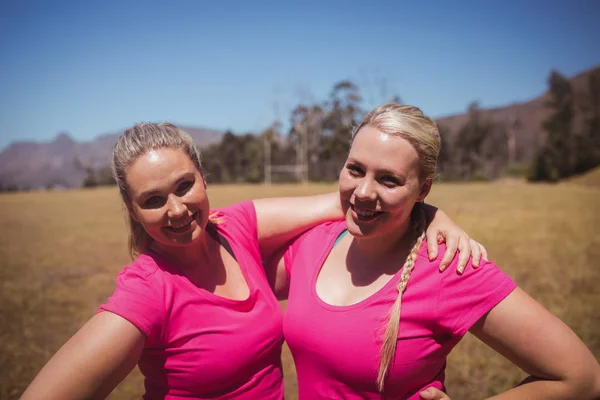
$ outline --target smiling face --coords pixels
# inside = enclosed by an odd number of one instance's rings
[[[186,246],[197,241],[203,234],[208,221],[210,206],[206,191],[206,185],[202,174],[186,153],[180,149],[160,148],[148,152],[140,156],[127,168],[125,176],[127,184],[130,201],[128,205],[132,218],[138,221],[159,247],[170,246]]]
[[[404,234],[410,222],[410,214],[415,203],[423,200],[429,192],[430,181],[421,182],[418,152],[408,141],[398,136],[385,134],[373,126],[364,125],[355,136],[348,157],[339,177],[339,189],[341,201],[349,232],[356,237],[396,237]]]

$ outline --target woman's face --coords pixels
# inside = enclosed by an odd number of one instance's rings
[[[383,237],[391,234],[395,236],[399,233],[403,234],[409,223],[411,211],[415,203],[423,200],[429,192],[430,185],[428,181],[421,183],[418,153],[410,143],[401,137],[388,135],[367,124],[355,135],[350,152],[339,178],[339,189],[341,201],[349,232],[356,237]]]
[[[126,181],[129,188],[130,203],[129,210],[133,218],[138,221],[159,246],[185,246],[191,244],[201,237],[207,224],[210,207],[206,191],[206,185],[202,174],[184,151],[178,149],[160,148],[146,153],[136,159],[126,170]]]

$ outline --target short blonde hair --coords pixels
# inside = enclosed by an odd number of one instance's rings
[[[152,242],[152,238],[147,233],[139,222],[135,221],[131,214],[131,200],[126,179],[126,170],[137,158],[152,150],[162,148],[179,149],[188,155],[200,172],[202,172],[200,153],[189,134],[170,123],[140,123],[125,131],[118,139],[113,150],[111,166],[113,176],[117,183],[122,200],[127,207],[128,214],[129,240],[129,247],[130,255],[134,258],[148,249]]]
[[[428,180],[433,181],[435,177],[437,160],[440,151],[441,141],[437,125],[418,108],[413,106],[389,103],[380,106],[365,115],[362,121],[353,132],[353,139],[363,126],[371,126],[386,134],[400,137],[408,141],[418,153],[420,173],[420,181],[424,182]],[[419,250],[425,237],[426,219],[421,204],[417,203],[413,209],[411,216],[412,221],[410,234],[415,237],[411,250],[403,266],[400,281],[398,285],[398,295],[389,313],[382,345],[377,384],[380,392],[384,392],[385,382],[395,355],[397,340],[399,331],[402,296],[406,288],[417,258]]]

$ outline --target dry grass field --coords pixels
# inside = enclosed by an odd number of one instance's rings
[[[7,194],[0,197],[0,399],[16,399],[45,362],[94,312],[97,306],[111,294],[117,273],[128,261],[124,220],[116,189],[104,189]],[[573,328],[599,359],[600,355],[600,244],[600,177],[596,176],[589,179],[555,185],[532,185],[517,181],[469,184],[436,184],[428,201],[442,208],[474,237],[485,244],[491,257],[529,293]],[[479,399],[510,387],[522,379],[525,375],[501,357],[468,335],[450,356],[447,371],[447,386],[453,399]],[[286,186],[216,186],[209,188],[212,203],[215,207],[250,198],[308,194],[336,190],[334,185],[290,185]],[[136,369],[112,394],[113,399],[139,398],[142,392],[142,380]],[[287,350],[284,356],[287,399],[297,399],[293,363]]]

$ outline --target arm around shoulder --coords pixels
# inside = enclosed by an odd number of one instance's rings
[[[297,197],[257,199],[253,201],[256,210],[258,238],[263,257],[267,258],[292,239],[313,226],[327,221],[344,218],[338,192],[317,195]]]
[[[138,362],[145,344],[146,337],[137,327],[125,319],[110,312],[105,311],[97,314],[86,323],[74,336],[70,338],[42,369],[23,394],[21,400],[40,399],[98,399],[105,398],[125,378]]]
[[[520,289],[516,289],[471,328],[471,332],[481,340],[504,356],[533,377],[528,382],[492,398],[494,399],[600,399],[600,365],[587,347],[569,327]]]

